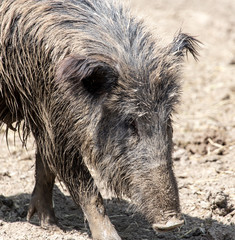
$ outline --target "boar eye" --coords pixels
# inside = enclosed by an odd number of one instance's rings
[[[129,126],[132,131],[137,134],[138,133],[138,129],[136,120],[134,119],[130,119],[129,122]]]

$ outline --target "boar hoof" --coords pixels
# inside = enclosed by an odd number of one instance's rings
[[[153,224],[153,226],[152,226],[155,231],[161,232],[165,232],[170,231],[183,225],[184,224],[184,220],[176,218],[177,217],[173,217],[164,224],[163,223]]]
[[[54,209],[52,208],[51,208],[40,206],[40,204],[36,204],[40,202],[39,201],[35,201],[32,199],[29,206],[27,217],[27,221],[31,221],[30,220],[35,213],[37,213],[39,218],[40,224],[41,227],[45,229],[51,229],[55,227],[56,227],[57,221],[57,220],[54,213]]]

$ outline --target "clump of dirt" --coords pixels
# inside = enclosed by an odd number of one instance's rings
[[[208,198],[209,203],[210,201],[211,207],[213,214],[217,214],[220,216],[225,216],[230,213],[234,210],[234,206],[232,202],[231,204],[231,200],[227,194],[226,194],[222,191],[218,192],[210,192],[209,191]]]

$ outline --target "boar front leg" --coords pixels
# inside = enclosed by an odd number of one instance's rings
[[[103,200],[99,192],[89,171],[86,166],[83,165],[79,167],[80,174],[78,178],[68,182],[66,184],[71,195],[76,203],[80,205],[89,224],[93,240],[121,240],[121,239],[110,221],[109,217],[106,215],[104,206],[103,205]]]
[[[81,206],[86,217],[89,223],[89,225],[93,238],[93,239],[98,240],[121,240],[121,239],[115,229],[107,215],[105,214],[105,210],[103,204],[102,199],[100,195],[96,196],[90,196],[87,202],[82,204]]]
[[[50,170],[46,163],[47,162],[42,162],[42,160],[41,156],[37,151],[36,156],[36,168],[35,179],[36,181],[34,189],[32,195],[30,203],[27,218],[28,222],[32,216],[36,213],[37,213],[40,221],[40,225],[44,228],[47,228],[54,224],[58,223],[57,222],[54,212],[53,206],[52,195],[55,178],[55,176]]]

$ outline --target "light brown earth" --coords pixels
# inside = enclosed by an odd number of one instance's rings
[[[186,224],[175,232],[164,234],[155,234],[148,223],[137,213],[131,211],[127,202],[117,202],[113,200],[107,200],[107,212],[123,240],[153,240],[160,239],[173,240],[178,239],[201,240],[235,240],[235,234],[235,0],[229,0],[147,0],[130,0],[131,8],[139,15],[145,18],[148,24],[168,43],[179,29],[198,37],[204,44],[200,50],[200,62],[195,62],[190,57],[186,61],[184,70],[182,103],[175,118],[174,134],[175,148],[174,159],[175,171],[179,184],[181,204]],[[38,220],[35,216],[30,223],[26,222],[26,215],[31,193],[34,185],[34,147],[32,138],[29,143],[28,150],[22,149],[20,141],[16,135],[10,134],[9,144],[10,148],[8,151],[3,130],[0,131],[0,240],[16,239],[21,240],[76,240],[85,240],[90,239],[87,224],[84,220],[81,210],[75,206],[64,186],[57,181],[54,191],[55,199],[55,210],[61,224],[65,227],[66,231],[58,230],[53,231],[41,229],[38,225]]]

